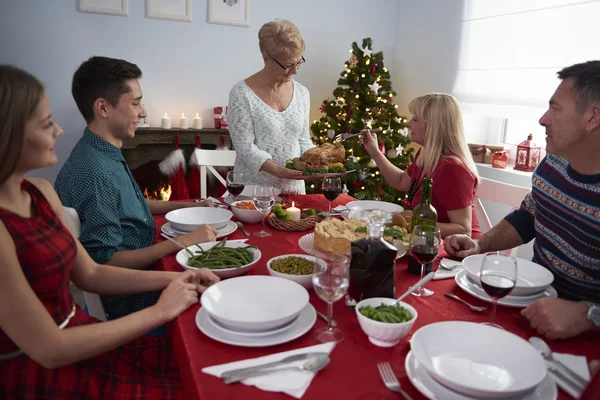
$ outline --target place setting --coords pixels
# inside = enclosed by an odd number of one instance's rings
[[[170,237],[178,237],[189,233],[203,225],[209,225],[217,231],[217,238],[224,238],[237,230],[238,226],[235,222],[231,220],[233,213],[227,209],[221,208],[195,207],[183,208],[171,211],[165,215],[167,222],[161,226],[161,232]]]

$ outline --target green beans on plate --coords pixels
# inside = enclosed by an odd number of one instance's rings
[[[281,258],[273,260],[270,265],[271,269],[277,272],[290,275],[312,275],[314,270],[314,262],[308,259],[302,257],[294,256],[288,256],[290,257]]]
[[[192,251],[186,249],[190,257],[187,262],[189,266],[196,268],[222,269],[239,268],[251,263],[254,259],[254,255],[251,249],[256,248],[255,246],[248,246],[236,248],[230,248],[226,247],[226,238],[218,244],[210,249],[204,250],[200,245],[196,245],[199,250]]]
[[[359,312],[366,317],[378,321],[388,323],[401,323],[410,321],[413,317],[410,311],[398,304],[396,306],[386,305],[382,302],[381,305],[376,307],[370,306],[364,306],[359,308]]]

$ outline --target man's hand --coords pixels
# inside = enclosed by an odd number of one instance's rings
[[[564,339],[576,336],[588,330],[593,328],[593,323],[587,319],[587,314],[588,306],[581,302],[570,301],[562,299],[546,298],[535,302],[521,311],[521,314],[529,320],[530,324],[539,334],[543,335],[552,340],[557,339]]]
[[[208,268],[200,268],[194,271],[195,275],[193,281],[196,285],[197,292],[200,294],[204,292],[209,286],[216,283],[220,281],[220,278],[216,275]]]
[[[195,206],[202,207],[214,207],[214,202],[213,204],[212,200],[206,199],[204,200],[202,200],[195,203]]]
[[[180,236],[177,240],[182,244],[186,246],[191,246],[195,244],[208,242],[212,242],[216,241],[216,237],[217,231],[209,225],[203,225],[187,234]]]
[[[462,258],[475,254],[479,254],[480,248],[478,241],[474,240],[467,235],[461,234],[454,234],[446,238],[444,242],[444,248],[448,254],[448,255],[457,257]]]

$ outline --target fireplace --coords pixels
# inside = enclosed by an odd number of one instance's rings
[[[122,152],[135,180],[146,198],[168,201],[170,194],[169,178],[160,172],[158,165],[175,147],[175,133],[180,135],[180,147],[183,151],[185,159],[187,164],[195,146],[195,137],[200,134],[201,142],[201,148],[213,150],[220,146],[224,135],[228,137],[228,131],[223,129],[183,130],[172,129],[167,131],[160,128],[139,128],[134,138],[123,142]],[[207,195],[217,197],[224,191],[224,187],[210,174],[208,174]],[[190,166],[186,164],[186,182],[189,176]]]

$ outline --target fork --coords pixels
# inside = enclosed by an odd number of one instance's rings
[[[236,225],[241,229],[245,236],[250,236],[250,233],[247,231],[245,229],[243,225],[240,221],[235,221]]]
[[[471,305],[471,304],[459,297],[451,293],[445,293],[445,296],[456,300],[468,306],[471,311],[478,312],[482,312],[488,309],[486,308],[488,307],[483,307]]]
[[[380,375],[385,386],[391,391],[402,394],[405,400],[412,400],[412,398],[403,390],[392,369],[388,361],[387,362],[379,363],[377,365]]]
[[[336,136],[333,141],[338,142],[343,141],[350,138],[362,135],[362,134],[366,133],[366,130],[364,130],[358,133],[344,133],[336,135]],[[370,132],[374,133],[378,133],[382,131],[382,130],[383,129],[379,128],[378,129],[370,130]]]

